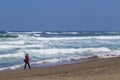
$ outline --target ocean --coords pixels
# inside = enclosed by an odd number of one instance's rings
[[[46,66],[64,64],[68,64],[72,62],[73,61],[78,61],[76,60],[82,61],[83,59],[87,59],[87,58],[96,56],[100,58],[104,58],[115,57],[120,56],[120,32],[116,32],[98,31],[82,31],[80,32],[76,31],[72,32],[68,31],[64,32],[57,31],[35,32],[10,32],[2,31],[4,32],[0,32],[0,71],[9,69],[13,70],[21,68],[23,68],[24,64],[24,57],[26,53],[28,53],[30,57],[30,62],[33,68],[34,67],[42,67]]]

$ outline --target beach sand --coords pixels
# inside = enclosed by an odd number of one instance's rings
[[[0,80],[120,80],[120,57],[113,57],[115,58],[99,59],[98,58],[96,59],[80,63],[68,64],[56,66],[48,67],[43,67],[24,70],[15,70],[1,71],[0,74]]]

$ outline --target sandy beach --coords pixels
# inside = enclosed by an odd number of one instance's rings
[[[91,60],[86,62],[78,63],[80,62],[73,64],[69,64],[57,66],[38,68],[34,68],[30,70],[29,69],[25,70],[16,70],[10,71],[12,70],[6,71],[1,71],[0,74],[0,80],[120,80],[120,57],[115,57],[115,58],[99,59]]]

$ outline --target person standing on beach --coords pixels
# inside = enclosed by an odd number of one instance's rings
[[[25,63],[24,68],[25,70],[27,65],[28,65],[30,70],[31,68],[29,60],[30,62],[30,58],[28,54],[26,54],[25,57],[24,61]]]

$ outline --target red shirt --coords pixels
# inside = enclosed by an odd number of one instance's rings
[[[28,55],[26,55],[25,58],[25,60],[29,61],[30,59]]]

